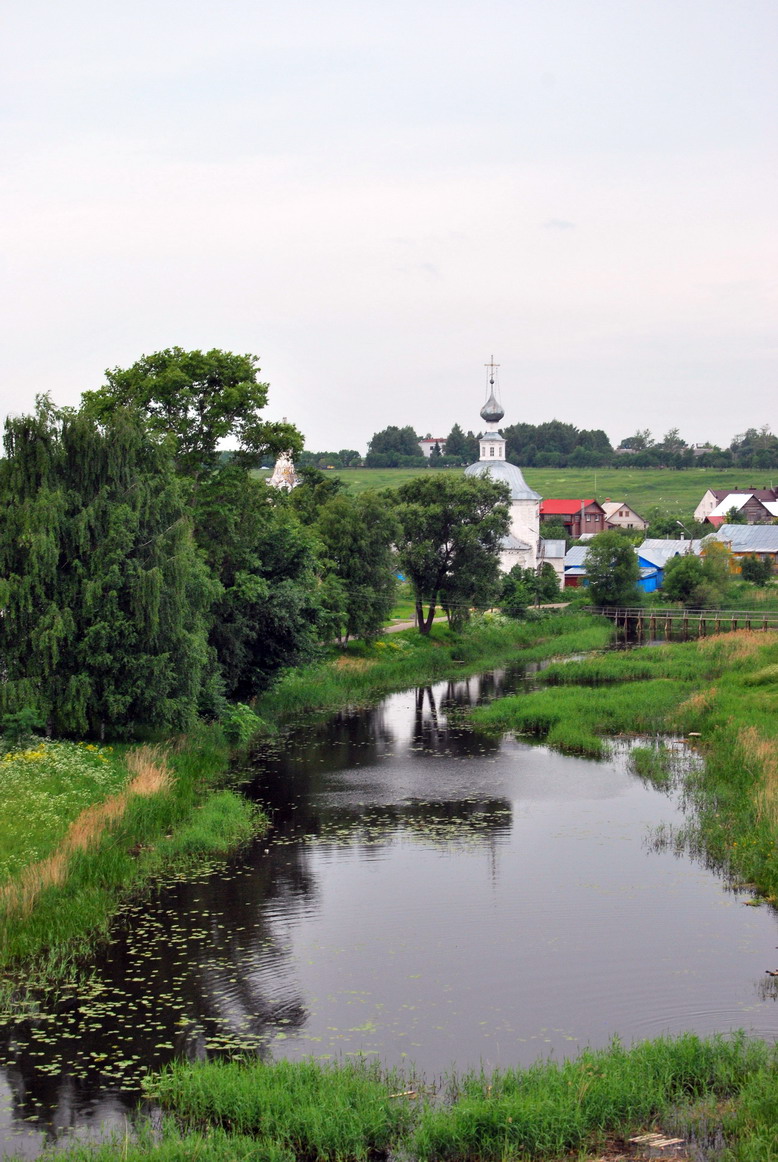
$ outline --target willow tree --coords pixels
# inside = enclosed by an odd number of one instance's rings
[[[165,448],[130,414],[118,413],[102,424],[80,412],[55,409],[46,398],[39,399],[35,415],[8,419],[5,430],[6,459],[0,464],[0,651],[3,661],[0,705],[6,714],[31,708],[58,734],[126,733],[139,724],[181,729],[189,725],[195,715],[208,659],[207,630],[209,609],[218,592],[195,547],[181,487]]]

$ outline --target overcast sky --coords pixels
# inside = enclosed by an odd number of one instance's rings
[[[354,0],[235,0],[219,5],[190,0],[5,0],[0,21],[3,336],[0,353],[3,411],[27,411],[40,391],[67,405],[102,382],[103,371],[170,345],[256,353],[271,390],[267,416],[295,421],[312,449],[364,448],[373,432],[391,423],[443,436],[455,421],[476,429],[490,353],[499,363],[505,422],[559,420],[606,430],[614,442],[646,426],[658,437],[676,425],[687,440],[725,443],[748,426],[776,426],[778,7],[776,0]]]

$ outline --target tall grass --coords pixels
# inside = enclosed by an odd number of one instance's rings
[[[778,1056],[775,1046],[743,1037],[703,1039],[689,1034],[624,1047],[617,1041],[601,1051],[586,1051],[574,1060],[538,1062],[531,1067],[454,1075],[434,1097],[419,1080],[360,1062],[336,1066],[314,1062],[175,1064],[147,1080],[147,1094],[175,1117],[164,1121],[157,1140],[142,1130],[139,1142],[130,1139],[96,1148],[81,1147],[60,1156],[73,1161],[153,1158],[168,1162],[191,1157],[217,1162],[230,1158],[254,1158],[274,1162],[321,1159],[355,1162],[386,1154],[420,1162],[551,1160],[601,1150],[606,1140],[626,1149],[628,1137],[657,1127],[687,1137],[723,1140],[730,1162],[767,1162],[778,1157]]]
[[[407,1087],[398,1074],[383,1075],[379,1068],[359,1063],[330,1066],[311,1061],[297,1062],[280,1061],[275,1064],[222,1062],[190,1065],[177,1062],[148,1082],[147,1093],[165,1108],[172,1108],[189,1126],[216,1126],[257,1138],[260,1143],[280,1146],[300,1158],[356,1160],[387,1151],[410,1127],[410,1109],[407,1101],[397,1095]]]

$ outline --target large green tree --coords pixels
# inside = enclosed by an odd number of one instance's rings
[[[226,695],[245,699],[265,687],[280,670],[310,656],[317,618],[313,563],[315,542],[290,512],[282,497],[249,474],[263,454],[301,448],[301,436],[291,424],[267,424],[260,415],[267,401],[268,385],[258,381],[257,357],[216,350],[200,352],[173,347],[140,359],[129,368],[108,370],[104,387],[84,394],[84,409],[102,420],[122,409],[134,409],[156,438],[163,440],[172,453],[174,465],[187,486],[197,542],[224,594],[213,607],[210,635]],[[228,459],[218,453],[222,441],[236,449]]]
[[[193,721],[208,673],[207,613],[220,588],[205,568],[193,540],[190,513],[166,448],[148,434],[134,413],[116,413],[104,424],[73,410],[58,411],[43,397],[34,415],[7,420],[5,434],[6,458],[0,465],[0,650],[4,671],[0,700],[4,712],[14,714],[28,707],[57,734],[123,733],[140,724],[183,730]]]
[[[501,539],[510,528],[507,487],[487,477],[436,475],[411,480],[393,493],[400,530],[397,542],[401,567],[413,585],[418,627],[422,634],[429,633],[437,606],[442,603],[451,622],[456,623],[467,617],[471,605],[486,607],[494,599],[499,587],[499,551]]]
[[[631,542],[615,530],[600,533],[590,542],[586,556],[586,573],[593,605],[603,607],[633,606],[641,602],[641,594],[637,584],[640,576],[640,570],[637,555]]]
[[[194,514],[196,539],[223,591],[213,607],[209,638],[218,659],[224,692],[230,698],[246,700],[268,686],[279,671],[309,658],[316,644],[319,613],[315,566],[315,540],[311,532],[303,527],[284,499],[233,463],[209,475],[200,483]]]
[[[106,419],[118,409],[137,409],[153,432],[164,437],[171,445],[178,471],[196,479],[216,466],[219,446],[225,439],[234,447],[239,460],[255,466],[261,456],[285,450],[299,451],[302,446],[301,434],[292,425],[264,422],[260,413],[267,403],[268,385],[258,380],[257,356],[239,355],[217,349],[204,352],[172,347],[142,358],[127,369],[107,369],[105,386],[83,394],[83,407],[99,419]]]
[[[340,591],[343,596],[340,638],[359,637],[369,639],[378,635],[385,625],[392,608],[396,587],[396,559],[393,546],[399,528],[389,502],[375,493],[367,492],[357,497],[337,496],[321,509],[315,529],[323,545],[326,564],[325,572],[334,575],[341,584]]]

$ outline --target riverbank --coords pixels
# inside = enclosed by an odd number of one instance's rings
[[[607,745],[605,738],[621,734],[656,735],[653,760],[637,757],[646,772],[666,778],[666,749],[660,735],[683,734],[692,739],[704,758],[704,765],[684,776],[693,820],[683,832],[666,838],[674,844],[700,844],[708,859],[728,877],[753,885],[760,896],[778,903],[778,633],[741,631],[698,640],[551,666],[537,677],[543,688],[526,695],[501,699],[472,711],[472,722],[484,730],[510,730],[539,737],[563,751],[599,757]]]
[[[0,802],[0,833],[3,858],[0,892],[0,1006],[15,1010],[26,1004],[32,990],[69,980],[106,932],[119,903],[154,880],[223,857],[266,826],[265,816],[239,794],[217,786],[229,764],[229,749],[219,728],[203,726],[192,735],[163,746],[128,748],[39,741],[3,757]]]
[[[389,692],[454,676],[470,675],[487,666],[498,666],[509,661],[529,663],[557,656],[566,656],[604,649],[613,638],[613,629],[607,621],[587,613],[557,612],[539,615],[523,622],[489,614],[473,619],[460,633],[453,633],[443,624],[435,624],[429,636],[410,629],[371,644],[352,642],[342,651],[335,651],[319,664],[288,671],[278,684],[257,700],[255,708],[261,719],[277,729],[307,717],[325,714],[349,705],[365,704]]]
[[[120,903],[153,881],[228,854],[267,825],[263,815],[237,792],[221,787],[231,763],[231,750],[219,725],[203,725],[190,736],[155,748],[102,747],[38,741],[5,756],[5,799],[0,804],[0,1004],[17,1009],[36,988],[70,979],[104,935]],[[516,623],[497,617],[478,618],[458,635],[439,625],[428,638],[411,631],[368,645],[353,642],[345,651],[333,651],[320,663],[290,672],[256,704],[254,747],[260,746],[263,733],[275,736],[294,722],[356,704],[364,704],[386,692],[512,660],[528,661],[603,647],[613,633],[608,624],[581,613]],[[26,827],[2,825],[23,815]]]
[[[706,1040],[689,1035],[641,1043],[625,1050],[617,1041],[603,1051],[587,1051],[575,1060],[541,1062],[527,1069],[509,1069],[452,1076],[431,1090],[423,1079],[359,1062],[335,1065],[312,1062],[177,1064],[147,1080],[147,1095],[169,1113],[159,1129],[141,1128],[140,1137],[96,1148],[83,1147],[57,1155],[73,1162],[155,1159],[165,1162],[261,1159],[265,1162],[298,1162],[303,1159],[361,1162],[388,1154],[419,1162],[532,1160],[549,1162],[564,1158],[656,1158],[658,1141],[675,1138],[680,1149],[667,1154],[677,1158],[726,1158],[733,1162],[767,1162],[778,1157],[778,1052],[775,1047],[739,1036]]]

